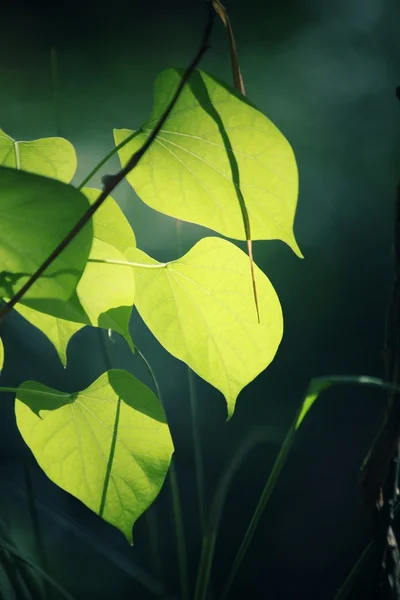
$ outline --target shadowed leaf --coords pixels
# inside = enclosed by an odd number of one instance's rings
[[[73,187],[55,180],[10,168],[0,167],[0,210],[1,214],[0,235],[0,297],[11,298],[50,255],[88,208],[89,204],[84,195]],[[92,241],[92,226],[89,222],[24,296],[22,302],[31,306],[39,306],[41,300],[67,300],[73,293],[80,278],[88,257]]]
[[[88,262],[77,288],[77,295],[70,298],[67,303],[41,305],[42,312],[18,304],[16,310],[32,324],[40,329],[54,345],[64,366],[67,360],[67,346],[72,336],[86,324],[114,330],[122,335],[133,351],[133,344],[129,331],[129,324],[134,298],[134,276],[132,270],[122,266],[93,263]],[[124,261],[123,252],[136,246],[135,237],[131,227],[118,205],[112,197],[108,198],[92,218],[94,239],[89,259],[111,259]],[[92,204],[100,194],[99,190],[84,187],[83,192]]]
[[[290,145],[274,124],[234,89],[203,71],[196,71],[189,80],[171,114],[154,143],[135,169],[126,178],[142,200],[156,210],[179,219],[203,225],[232,238],[246,240],[243,206],[247,209],[252,239],[279,239],[284,241],[301,257],[301,253],[293,233],[293,226],[298,194],[298,178],[296,162]],[[169,69],[162,72],[156,80],[154,106],[150,118],[141,128],[137,136],[118,151],[123,166],[132,154],[143,144],[175,90],[182,76],[182,70]],[[130,129],[114,130],[115,143],[119,144],[133,133]]]

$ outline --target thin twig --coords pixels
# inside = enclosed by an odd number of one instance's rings
[[[215,16],[210,3],[207,22],[202,37],[201,45],[196,55],[184,73],[175,93],[173,97],[153,130],[141,148],[135,152],[125,166],[116,174],[111,176],[107,176],[103,190],[97,199],[89,208],[55,249],[30,278],[4,307],[0,311],[0,323],[45,271],[71,242],[87,223],[100,207],[109,195],[139,162],[155,140],[177,102],[186,83],[208,49]]]

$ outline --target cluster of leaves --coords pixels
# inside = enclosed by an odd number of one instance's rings
[[[66,366],[68,341],[85,325],[119,332],[134,352],[129,323],[133,305],[162,346],[225,395],[228,417],[232,417],[239,392],[271,363],[284,333],[280,299],[265,274],[254,265],[254,283],[246,254],[230,241],[217,237],[202,238],[186,255],[167,263],[158,262],[136,247],[134,232],[114,199],[109,196],[81,231],[14,307],[23,317],[47,336]],[[126,178],[141,200],[152,208],[172,217],[202,225],[235,240],[247,240],[242,209],[245,205],[253,239],[281,239],[302,256],[292,231],[298,192],[297,166],[291,147],[279,130],[242,95],[206,72],[194,71],[152,146]],[[33,381],[24,382],[16,392],[16,414],[19,431],[48,477],[124,533],[131,543],[133,524],[156,497],[164,481],[174,449],[163,409],[156,395],[127,371],[113,370],[104,373],[86,389],[73,394],[63,393]],[[78,164],[73,146],[65,139],[55,137],[19,143],[0,130],[0,251],[1,255],[0,298],[11,300],[99,196],[100,190],[70,184]],[[156,78],[153,112],[139,130],[114,130],[115,148],[123,167],[146,140],[165,109],[184,73],[170,68]],[[0,339],[0,370],[4,353]],[[253,282],[257,291],[257,311],[255,306]]]

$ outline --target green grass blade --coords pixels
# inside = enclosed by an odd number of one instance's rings
[[[210,580],[211,571],[218,531],[224,504],[234,476],[246,457],[256,444],[271,441],[271,433],[269,428],[264,428],[255,432],[245,440],[233,457],[220,480],[217,490],[215,494],[203,536],[201,554],[194,597],[194,600],[205,600],[207,593]]]
[[[129,560],[123,555],[113,548],[102,539],[79,523],[62,511],[51,506],[37,496],[35,496],[35,501],[39,511],[48,517],[59,526],[72,532],[81,541],[103,556],[119,569],[132,578],[145,589],[157,596],[161,596],[164,592],[164,588],[162,583],[144,571],[130,559]],[[7,478],[7,489],[11,490],[21,498],[26,498],[26,489],[13,481]]]
[[[220,596],[218,600],[226,600],[233,582],[258,526],[263,513],[275,487],[277,481],[293,443],[297,431],[315,401],[321,393],[333,385],[346,385],[350,384],[363,385],[368,385],[374,387],[378,387],[382,389],[400,391],[400,387],[381,379],[367,376],[330,376],[315,378],[311,380],[302,403],[289,430],[267,481],[262,492],[259,500],[251,519]]]
[[[334,600],[346,600],[348,597],[361,571],[365,557],[367,556],[372,547],[373,543],[374,542],[370,542],[366,547],[357,561],[347,576],[344,582],[335,596]]]
[[[50,584],[58,591],[62,598],[69,600],[74,600],[73,596],[72,596],[56,581],[47,573],[36,564],[33,562],[11,544],[4,540],[0,540],[0,547],[11,555],[18,559],[30,567],[38,573],[45,580]]]
[[[46,573],[49,569],[43,536],[35,498],[32,479],[28,464],[28,453],[26,452],[27,448],[25,448],[25,463],[23,466],[23,470],[27,494],[28,507],[32,528],[34,542],[39,563],[42,568]],[[51,598],[51,593],[48,582],[44,580],[43,591],[42,589],[43,600]]]
[[[256,508],[251,519],[238,552],[235,558],[227,580],[220,597],[221,600],[226,598],[243,559],[251,542],[265,508],[273,491],[294,440],[296,430],[295,427],[295,421],[290,428],[279,453],[269,477],[263,490]]]
[[[190,600],[190,589],[188,573],[186,539],[185,537],[179,489],[174,461],[172,459],[171,462],[169,472],[169,477],[171,490],[172,505],[177,547],[178,561],[180,583],[181,599],[184,600]]]

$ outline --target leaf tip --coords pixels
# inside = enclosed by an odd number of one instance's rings
[[[128,531],[130,532],[124,532],[125,537],[130,547],[133,547],[134,545],[133,537],[132,532],[132,530]]]
[[[292,239],[287,243],[299,259],[304,259],[304,256],[300,249],[300,248],[295,238],[294,234],[292,234]]]
[[[237,396],[234,398],[226,398],[227,406],[227,415],[226,422],[229,422],[231,419],[234,413],[235,409],[235,404]]]

